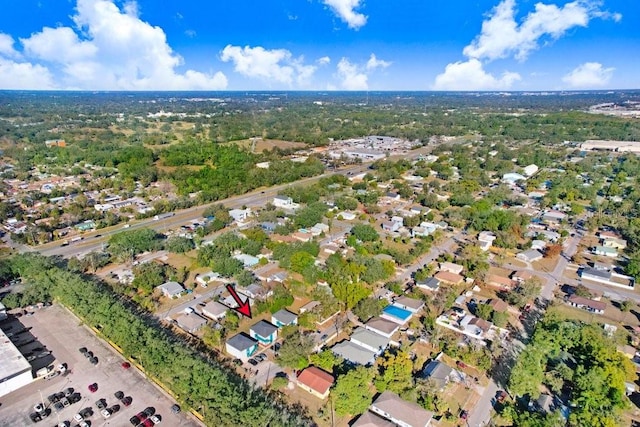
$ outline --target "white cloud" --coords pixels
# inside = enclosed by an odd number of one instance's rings
[[[513,55],[520,60],[525,60],[531,51],[537,49],[541,38],[548,37],[555,40],[563,36],[569,30],[575,27],[586,27],[591,19],[598,17],[619,20],[621,15],[600,11],[598,7],[600,2],[593,0],[576,0],[566,4],[562,7],[552,4],[537,3],[533,12],[530,12],[519,25],[515,19],[515,0],[504,0],[495,7],[488,19],[483,22],[481,34],[477,36],[471,44],[464,48],[463,53],[466,57],[490,60],[508,57]]]
[[[319,58],[316,62],[320,65],[328,65],[331,61],[330,57],[326,56]]]
[[[291,86],[295,83],[301,86],[305,86],[316,70],[316,67],[312,65],[304,65],[304,57],[293,58],[291,52],[285,49],[275,49],[269,50],[259,46],[255,47],[245,46],[244,48],[237,46],[228,45],[222,50],[220,58],[225,62],[234,62],[234,70],[242,75],[253,78],[258,78],[268,82],[273,81],[285,84]]]
[[[593,62],[588,62],[578,66],[572,71],[563,77],[562,81],[566,83],[573,88],[580,88],[584,89],[600,87],[607,85],[612,77],[615,68],[604,68],[601,63]]]
[[[177,67],[183,65],[183,59],[171,49],[161,28],[143,21],[139,18],[138,5],[133,1],[125,3],[121,10],[112,0],[77,0],[76,13],[72,18],[78,28],[63,27],[53,28],[44,27],[42,31],[22,40],[25,55],[60,72],[61,77],[55,86],[59,88],[121,90],[214,90],[227,88],[227,77],[222,72],[206,73],[193,70],[177,71]]]
[[[16,57],[20,54],[13,48],[14,42],[13,38],[9,34],[0,33],[0,55],[10,57]]]
[[[342,58],[337,66],[337,72],[340,79],[342,88],[348,90],[368,90],[368,75],[359,71],[357,66],[349,62],[348,58]]]
[[[39,90],[52,89],[56,88],[53,78],[48,69],[40,65],[36,65],[26,62],[17,62],[4,58],[0,56],[0,87],[3,89],[30,89]]]
[[[448,64],[443,73],[437,76],[433,87],[437,89],[456,90],[505,90],[521,79],[519,74],[506,71],[498,78],[486,72],[483,66],[490,61],[512,57],[521,61],[526,60],[529,54],[541,45],[560,38],[570,30],[577,27],[586,27],[593,18],[620,20],[623,15],[600,10],[601,0],[574,0],[559,7],[553,4],[536,3],[533,10],[518,23],[515,18],[516,12],[516,0],[502,0],[488,15],[482,25],[481,33],[467,46],[463,50],[463,54],[469,59]]]
[[[468,61],[452,63],[446,66],[444,73],[438,75],[433,86],[433,90],[450,90],[454,91],[481,90],[509,90],[515,82],[521,79],[519,74],[511,72],[504,72],[501,77],[497,78],[484,70],[482,63],[477,59],[469,59]]]
[[[367,16],[355,11],[361,5],[361,0],[323,0],[323,3],[331,9],[334,13],[338,17],[347,24],[349,28],[356,30],[365,25],[367,21]]]
[[[389,67],[392,63],[387,61],[377,59],[375,55],[375,54],[372,53],[368,61],[367,60],[366,68],[369,70],[373,70],[377,68],[385,68]]]
[[[336,69],[337,69],[336,77],[340,80],[340,87],[345,90],[368,90],[368,79],[370,74],[378,68],[385,68],[391,65],[393,63],[379,59],[372,53],[369,59],[366,63],[361,65],[352,63],[346,58],[343,57],[337,65]]]

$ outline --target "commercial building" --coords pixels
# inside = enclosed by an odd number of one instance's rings
[[[0,396],[3,396],[28,384],[33,380],[32,369],[31,365],[7,336],[4,332],[0,330]]]

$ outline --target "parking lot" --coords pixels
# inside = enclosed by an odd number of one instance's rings
[[[53,425],[66,421],[72,426],[78,425],[73,416],[88,407],[94,413],[86,419],[89,426],[130,426],[130,418],[147,408],[152,408],[161,421],[161,425],[172,426],[196,426],[200,424],[183,414],[172,414],[171,407],[176,403],[147,380],[135,367],[126,368],[121,365],[125,360],[107,344],[98,339],[74,317],[59,305],[55,305],[38,309],[33,316],[25,316],[3,324],[2,328],[20,329],[19,321],[28,330],[28,334],[42,347],[51,353],[49,358],[41,358],[56,366],[65,362],[67,368],[66,372],[51,379],[38,379],[26,386],[0,398],[0,426]],[[77,401],[57,410],[47,397],[66,391]],[[43,402],[50,411],[49,417],[35,424],[28,417],[34,411],[34,406]],[[107,408],[117,410],[107,417],[102,415],[95,403],[103,398]],[[95,365],[78,350],[84,346],[98,360]],[[114,396],[117,391],[131,398],[130,406]],[[95,393],[90,390],[92,384],[98,385]],[[38,366],[42,363],[37,358]]]

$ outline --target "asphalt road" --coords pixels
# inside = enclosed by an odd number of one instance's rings
[[[459,232],[454,235],[443,242],[432,246],[429,252],[421,257],[396,276],[395,280],[402,282],[408,281],[416,271],[438,258],[441,254],[449,252],[463,233]]]

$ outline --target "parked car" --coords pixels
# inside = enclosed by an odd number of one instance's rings
[[[172,404],[171,411],[172,413],[176,414],[180,413],[181,409],[179,405],[175,404],[173,406]]]
[[[53,407],[56,412],[58,412],[64,409],[64,405],[59,401],[55,403],[54,403]]]
[[[82,422],[84,419],[83,415],[79,413],[78,413],[74,415],[73,420],[78,423]]]
[[[162,419],[163,418],[159,415],[155,415],[150,418],[152,422],[156,425],[160,423]]]
[[[149,417],[155,414],[155,410],[156,411],[154,407],[146,407],[143,412]]]
[[[93,365],[97,365],[99,361],[97,357],[91,357],[90,359],[89,357],[89,362]]]
[[[41,413],[42,412],[45,410],[45,407],[43,403],[37,403],[33,408],[35,412]]]
[[[121,367],[125,369],[129,369],[131,366],[129,362],[123,362],[121,365]]]
[[[67,397],[71,396],[74,392],[74,388],[70,387],[69,387],[64,390],[64,396]]]
[[[132,402],[132,397],[130,396],[126,396],[120,400],[123,405],[125,406],[129,406]]]
[[[253,358],[252,358],[248,360],[248,363],[254,366],[257,366],[258,364],[258,362]]]
[[[507,397],[507,393],[503,390],[499,390],[496,394],[496,401],[500,403],[504,402]]]
[[[462,410],[460,413],[460,418],[463,420],[467,420],[468,416],[468,412],[466,410]]]
[[[87,349],[86,347],[81,347],[79,350],[80,353],[84,355],[85,354],[86,354],[88,350]]]
[[[105,409],[107,405],[105,399],[99,399],[99,400],[95,402],[96,407],[100,410]]]
[[[97,383],[93,383],[88,386],[88,390],[93,393],[97,391],[98,389],[98,387]]]
[[[456,366],[459,368],[464,369],[468,367],[464,362],[458,360],[457,362],[456,360]]]
[[[101,410],[101,415],[105,418],[109,418],[111,415],[111,410],[108,408],[106,408]]]

